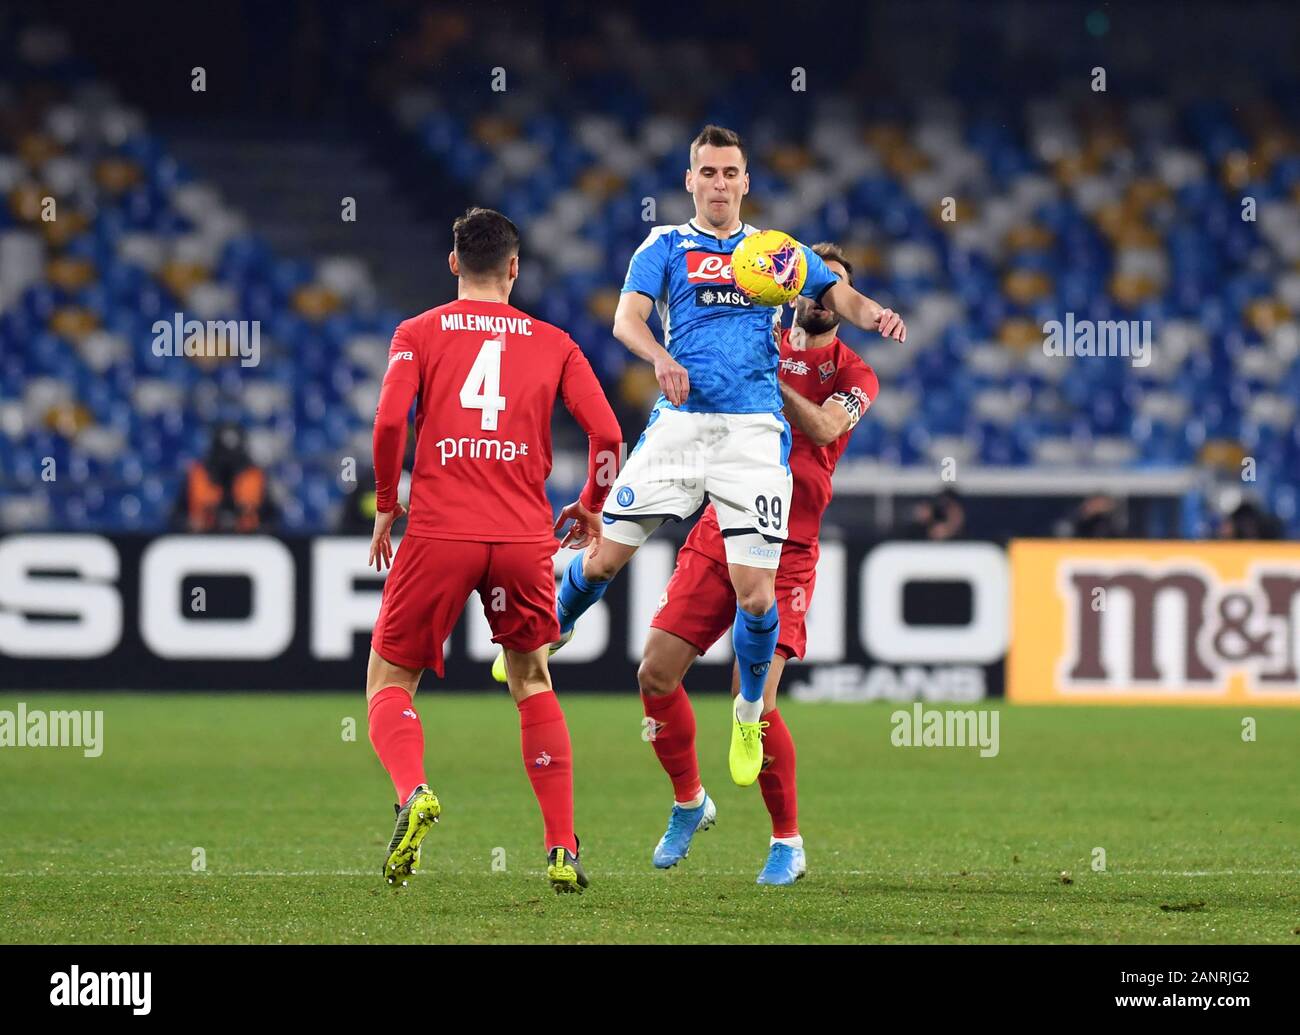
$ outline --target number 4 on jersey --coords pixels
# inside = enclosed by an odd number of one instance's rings
[[[481,431],[497,431],[498,413],[506,407],[506,400],[500,394],[500,367],[503,342],[499,340],[485,340],[460,390],[459,399],[463,408],[481,410]]]

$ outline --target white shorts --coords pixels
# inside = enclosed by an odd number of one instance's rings
[[[616,542],[637,547],[665,520],[685,520],[708,498],[714,504],[729,563],[772,569],[779,567],[780,545],[786,538],[792,486],[789,458],[792,433],[783,415],[770,413],[740,414],[687,412],[664,407],[652,411],[647,426],[610,491],[604,508],[605,536]]]

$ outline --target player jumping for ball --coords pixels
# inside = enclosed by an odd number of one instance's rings
[[[504,648],[510,692],[519,710],[523,762],[543,815],[549,879],[557,891],[578,891],[589,883],[579,862],[574,820],[570,736],[548,672],[547,647],[561,636],[555,616],[554,532],[571,523],[561,547],[601,540],[599,515],[622,445],[618,423],[585,356],[566,333],[507,304],[518,270],[519,235],[513,223],[498,212],[473,208],[454,223],[450,269],[458,278],[458,299],[400,323],[393,337],[373,432],[377,511],[369,557],[376,570],[391,566],[372,640],[366,681],[370,739],[396,790],[399,815],[382,871],[389,883],[404,883],[419,862],[421,843],[440,814],[440,803],[425,781],[423,728],[411,702],[424,667],[444,676],[443,643],[457,622],[471,591],[478,590],[495,641]],[[551,416],[557,393],[589,437],[589,476],[580,496],[554,522],[544,486],[551,467]],[[409,409],[418,395],[409,524],[393,559],[392,522],[405,512],[397,497]]]
[[[780,633],[774,586],[783,542],[787,539],[791,497],[790,428],[783,415],[777,375],[779,349],[775,326],[780,309],[752,304],[734,284],[729,256],[754,227],[740,221],[740,206],[749,186],[745,148],[735,132],[710,124],[693,141],[684,185],[694,198],[695,216],[688,224],[656,226],[631,257],[612,332],[635,355],[653,364],[661,392],[638,442],[611,491],[604,539],[574,558],[562,577],[557,604],[563,646],[580,615],[602,596],[608,584],[665,519],[685,520],[709,497],[717,515],[736,603],[729,617],[739,674],[729,758],[732,779],[742,787],[753,783],[761,770],[763,687]],[[808,268],[801,294],[858,327],[904,342],[903,320],[836,277],[813,251],[802,245]],[[647,323],[653,306],[658,308],[665,340],[660,346]]]
[[[805,618],[814,590],[820,523],[832,494],[831,476],[857,422],[878,393],[878,380],[872,368],[837,337],[838,316],[808,298],[798,298],[792,328],[781,336],[780,387],[794,432],[790,460],[794,480],[787,537],[774,584],[781,631],[763,692],[763,764],[757,779],[773,825],[768,858],[758,877],[758,884],[792,884],[806,873],[804,848],[797,821],[794,742],[776,706],[777,689],[788,658],[802,658],[806,647]],[[728,573],[726,548],[714,506],[707,507],[677,556],[675,570],[652,622],[638,675],[645,714],[653,723],[652,746],[673,784],[675,799],[666,832],[653,851],[653,865],[665,869],[687,856],[693,835],[716,821],[716,807],[701,784],[695,745],[695,716],[682,682],[687,670],[725,633],[736,597]],[[843,283],[851,280],[851,266],[838,246],[822,243],[812,248]],[[733,695],[739,691],[739,669],[733,675]]]

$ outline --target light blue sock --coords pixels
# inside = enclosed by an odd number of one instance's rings
[[[744,700],[752,703],[762,700],[766,678],[779,636],[779,620],[777,606],[774,602],[767,612],[760,616],[750,615],[738,606],[733,631],[733,645],[739,668],[740,694]]]
[[[585,579],[582,570],[585,551],[577,554],[565,570],[557,595],[557,614],[562,634],[567,634],[573,627],[580,616],[603,596],[609,583]]]

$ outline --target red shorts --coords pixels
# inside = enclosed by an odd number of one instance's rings
[[[677,555],[674,571],[651,623],[651,627],[669,632],[690,643],[702,654],[734,625],[736,600],[725,558],[724,542],[715,525],[706,527],[701,520],[695,527]],[[776,651],[786,658],[802,659],[806,649],[805,619],[815,584],[818,547],[787,542],[783,544],[775,586],[780,628]]]
[[[401,541],[385,584],[381,607],[370,644],[383,659],[406,668],[430,668],[441,678],[444,674],[443,644],[461,615],[471,591],[477,590],[493,634],[492,641],[514,651],[527,652],[558,640],[560,633],[556,613],[553,557],[556,547],[555,539],[534,543],[487,543],[419,537],[407,533]]]

